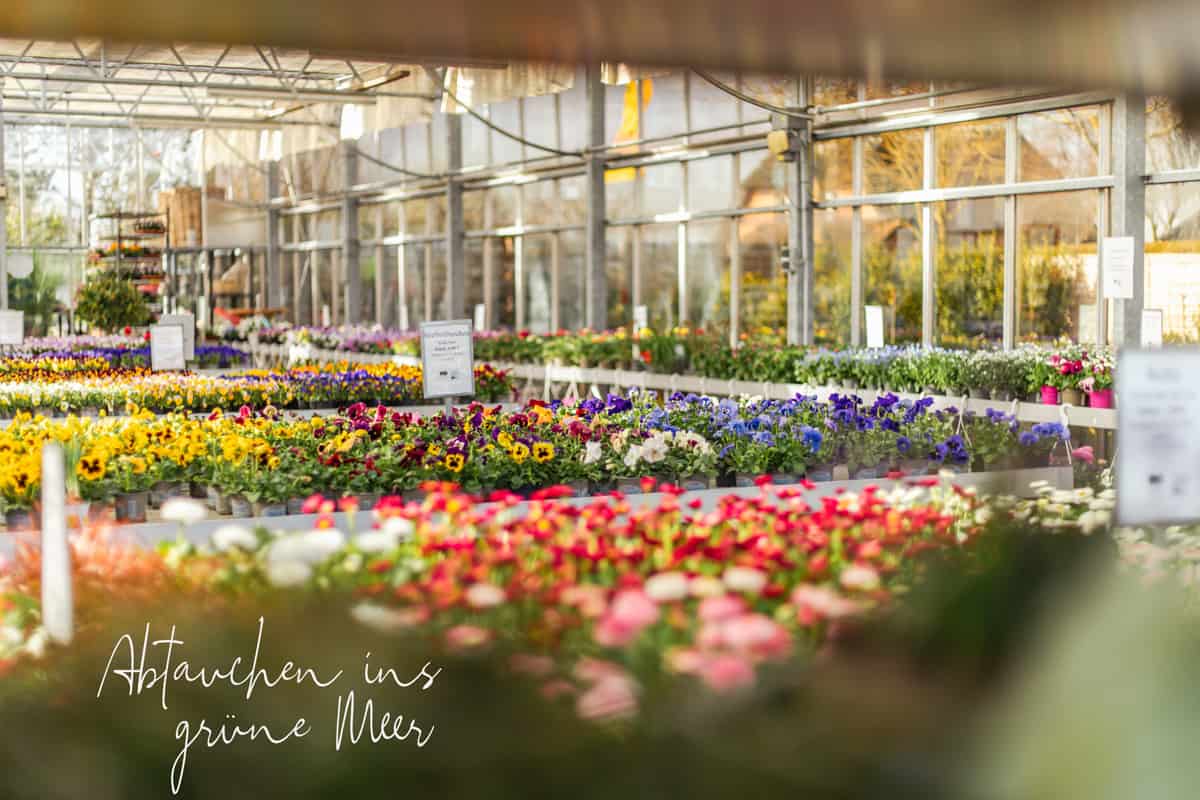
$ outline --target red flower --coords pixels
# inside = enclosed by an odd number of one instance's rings
[[[642,361],[647,364],[651,363],[652,359],[651,351],[647,350],[642,350],[640,356]]]
[[[143,336],[144,341],[149,342],[151,338],[151,335],[149,331],[146,331]]]
[[[130,336],[132,333],[132,328],[129,326],[125,326],[123,330],[123,334],[126,336]]]

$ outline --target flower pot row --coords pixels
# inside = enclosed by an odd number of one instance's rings
[[[1100,389],[1095,389],[1089,392],[1084,392],[1078,389],[1065,389],[1061,390],[1053,386],[1046,385],[1041,388],[1039,397],[1041,404],[1052,405],[1070,405],[1078,407],[1085,406],[1100,409],[1110,409],[1115,408],[1115,398],[1112,388]]]

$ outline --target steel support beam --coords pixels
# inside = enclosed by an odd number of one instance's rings
[[[797,146],[793,161],[787,163],[788,215],[787,332],[789,344],[811,344],[813,340],[813,224],[812,179],[813,157],[811,120],[793,121],[793,129],[797,138]],[[801,80],[797,106],[803,107],[809,102],[808,78]]]
[[[607,284],[605,160],[602,153],[590,152],[587,158],[586,181],[587,206],[585,228],[586,234],[585,325],[592,330],[602,330],[608,327],[607,310]],[[605,140],[605,98],[598,65],[588,65],[586,72],[586,91],[588,110],[588,146],[601,147]]]
[[[1002,327],[1002,347],[1006,350],[1014,348],[1017,332],[1017,316],[1019,309],[1019,288],[1017,278],[1018,262],[1017,197],[1008,195],[1004,200]],[[1018,177],[1018,166],[1020,162],[1020,143],[1016,116],[1006,119],[1005,160],[1005,183],[1015,183]]]
[[[927,203],[921,206],[922,268],[922,345],[927,348],[932,347],[934,343],[936,327],[936,235],[932,203]],[[926,190],[932,190],[936,181],[936,157],[933,128],[926,128],[923,133],[923,185]]]
[[[343,197],[341,212],[343,267],[345,308],[342,317],[345,323],[352,325],[361,322],[362,312],[362,273],[360,260],[358,199],[352,194],[348,193]],[[343,141],[341,147],[343,162],[343,173],[344,187],[352,186],[357,182],[358,162],[357,145],[352,141]]]
[[[1118,96],[1113,105],[1112,130],[1112,155],[1114,182],[1111,197],[1110,235],[1134,237],[1133,298],[1113,301],[1113,344],[1117,346],[1139,346],[1141,333],[1141,316],[1144,305],[1145,184],[1145,132],[1146,126],[1145,97],[1132,93]]]
[[[272,307],[285,307],[287,303],[283,290],[282,279],[280,241],[280,227],[281,217],[279,208],[271,206],[266,211],[266,305]],[[266,181],[267,185],[267,197],[274,198],[280,195],[280,164],[276,161],[270,161],[267,165]]]
[[[447,319],[461,319],[466,316],[465,301],[465,286],[466,282],[463,194],[463,185],[456,175],[462,166],[462,116],[458,114],[445,114],[447,141],[447,170],[451,175],[446,184],[447,207],[446,226],[446,276],[445,305]]]
[[[0,309],[9,309],[8,288],[8,263],[7,221],[8,189],[5,160],[5,140],[3,100],[0,96]],[[0,93],[2,93],[4,81],[0,76]]]

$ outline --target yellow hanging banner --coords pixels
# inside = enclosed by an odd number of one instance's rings
[[[647,110],[653,95],[653,83],[651,78],[632,81],[627,84],[624,98],[621,123],[614,140],[614,145],[635,141],[641,137],[641,124],[638,98],[639,86],[641,91],[641,112]],[[635,167],[607,170],[605,177],[606,183],[615,183],[631,181],[635,179],[637,172]]]

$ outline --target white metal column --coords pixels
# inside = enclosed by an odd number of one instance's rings
[[[1007,350],[1015,347],[1019,303],[1017,273],[1018,240],[1017,219],[1017,197],[1009,194],[1004,200],[1003,277],[1002,347]],[[1017,181],[1020,158],[1020,144],[1017,125],[1017,117],[1013,116],[1006,119],[1005,158],[1005,182],[1011,185]]]
[[[1137,346],[1140,342],[1141,328],[1141,316],[1144,305],[1145,172],[1145,98],[1137,94],[1122,94],[1117,97],[1113,105],[1112,156],[1114,183],[1111,206],[1111,236],[1126,236],[1134,238],[1133,298],[1113,300],[1113,345]]]
[[[594,330],[602,330],[608,326],[607,313],[606,238],[605,219],[606,206],[604,153],[593,150],[588,156],[586,173],[587,195],[586,224],[586,274],[585,278],[586,296],[585,325]],[[605,90],[600,78],[600,66],[593,64],[586,67],[586,90],[588,109],[588,146],[598,148],[605,144]]]
[[[344,322],[352,325],[362,321],[362,274],[360,257],[358,200],[349,190],[357,183],[358,155],[356,143],[352,141],[342,141],[344,195],[342,201],[341,218],[342,232],[341,277],[344,282],[344,312],[341,316]],[[338,283],[334,283],[334,293],[336,297]]]
[[[927,348],[934,345],[936,318],[936,237],[934,226],[933,205],[927,202],[921,206],[922,249],[922,345]],[[936,178],[936,153],[934,143],[934,128],[925,128],[923,132],[923,188],[928,190],[935,188]]]
[[[447,205],[446,228],[446,271],[445,308],[447,319],[461,319],[466,315],[465,302],[465,285],[466,281],[463,203],[463,189],[460,172],[462,165],[462,119],[460,114],[445,114],[447,139],[447,171],[449,175],[446,189]]]

